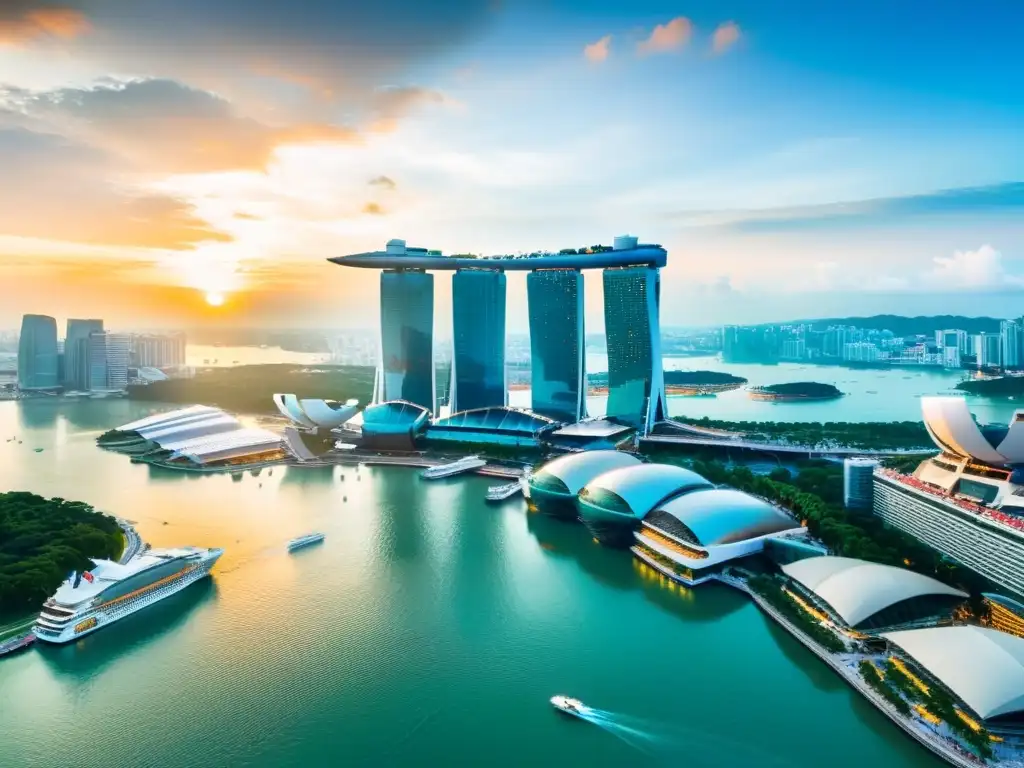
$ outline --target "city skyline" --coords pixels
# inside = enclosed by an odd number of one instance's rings
[[[190,3],[176,9],[145,1],[123,14],[96,0],[44,3],[26,0],[0,11],[0,160],[15,180],[0,212],[0,270],[7,295],[0,325],[14,328],[24,312],[77,317],[102,314],[110,326],[344,326],[377,305],[376,284],[368,274],[344,280],[324,269],[322,258],[365,250],[393,236],[452,252],[510,252],[582,246],[594,230],[643,231],[676,256],[663,275],[665,326],[782,321],[796,316],[961,313],[1014,317],[1023,284],[1024,153],[1015,137],[1023,116],[1012,32],[1024,11],[1005,2],[937,10],[922,24],[917,5],[905,2],[794,12],[781,3],[642,3],[625,12],[606,6],[460,0],[438,15],[410,2],[354,12],[343,4],[314,3],[300,20],[265,3]],[[587,328],[601,327],[601,287],[589,286],[584,311]],[[525,278],[509,277],[508,306],[525,308]],[[965,40],[984,41],[985,55],[949,56]],[[437,281],[437,312],[450,315],[449,281]],[[509,314],[510,331],[527,327],[525,309]],[[155,35],[176,45],[146,45]]]

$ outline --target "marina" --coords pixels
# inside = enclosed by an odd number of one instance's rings
[[[420,477],[426,480],[433,480],[454,477],[462,474],[479,470],[488,465],[486,460],[474,455],[465,457],[449,463],[431,467],[422,471]]]

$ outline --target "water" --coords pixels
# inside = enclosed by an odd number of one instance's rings
[[[221,346],[188,344],[186,351],[186,365],[196,367],[228,367],[236,365],[294,364],[301,365],[309,365],[329,363],[331,359],[330,353],[313,353],[288,351],[278,347],[230,346]]]
[[[211,766],[407,765],[772,766],[859,768],[866,765],[934,768],[941,765],[735,591],[711,584],[689,591],[671,586],[621,552],[601,548],[579,526],[525,514],[522,498],[492,506],[483,501],[490,479],[469,477],[423,484],[412,469],[347,469],[274,469],[272,474],[198,477],[157,470],[95,448],[98,432],[142,415],[152,408],[128,401],[66,402],[0,402],[1,486],[78,499],[137,522],[141,535],[155,546],[190,544],[227,548],[212,578],[73,645],[38,649],[0,662],[0,766]],[[608,713],[602,723],[580,721],[554,712],[547,700],[555,693],[570,694]],[[287,555],[285,541],[313,529],[326,532],[324,543]]]

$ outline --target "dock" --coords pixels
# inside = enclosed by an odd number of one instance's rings
[[[500,502],[510,498],[518,493],[522,492],[522,484],[517,480],[510,483],[490,487],[485,497],[488,502]]]

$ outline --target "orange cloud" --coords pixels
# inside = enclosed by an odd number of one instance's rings
[[[361,211],[365,214],[374,215],[383,215],[384,211],[381,206],[377,203],[373,202],[367,202]]]
[[[608,58],[610,51],[610,46],[612,39],[612,35],[606,35],[594,43],[586,45],[583,52],[586,59],[592,62],[603,62]]]
[[[48,5],[36,8],[29,8],[24,4],[14,0],[12,7],[2,7],[10,0],[5,0],[0,5],[0,45],[8,44],[15,45],[47,37],[65,39],[71,39],[89,30],[89,22],[81,12],[64,6]]]
[[[654,28],[648,38],[638,43],[637,51],[641,55],[669,52],[680,49],[687,44],[692,34],[693,26],[691,21],[684,17],[677,17],[664,24],[658,25]]]
[[[455,105],[459,103],[436,90],[414,86],[379,88],[374,95],[372,107],[373,118],[370,124],[370,130],[379,133],[389,133],[395,130],[400,120],[423,105],[434,104]]]
[[[733,46],[741,38],[741,31],[739,26],[734,22],[730,21],[719,25],[713,33],[712,40],[713,50],[716,55],[724,52]]]

